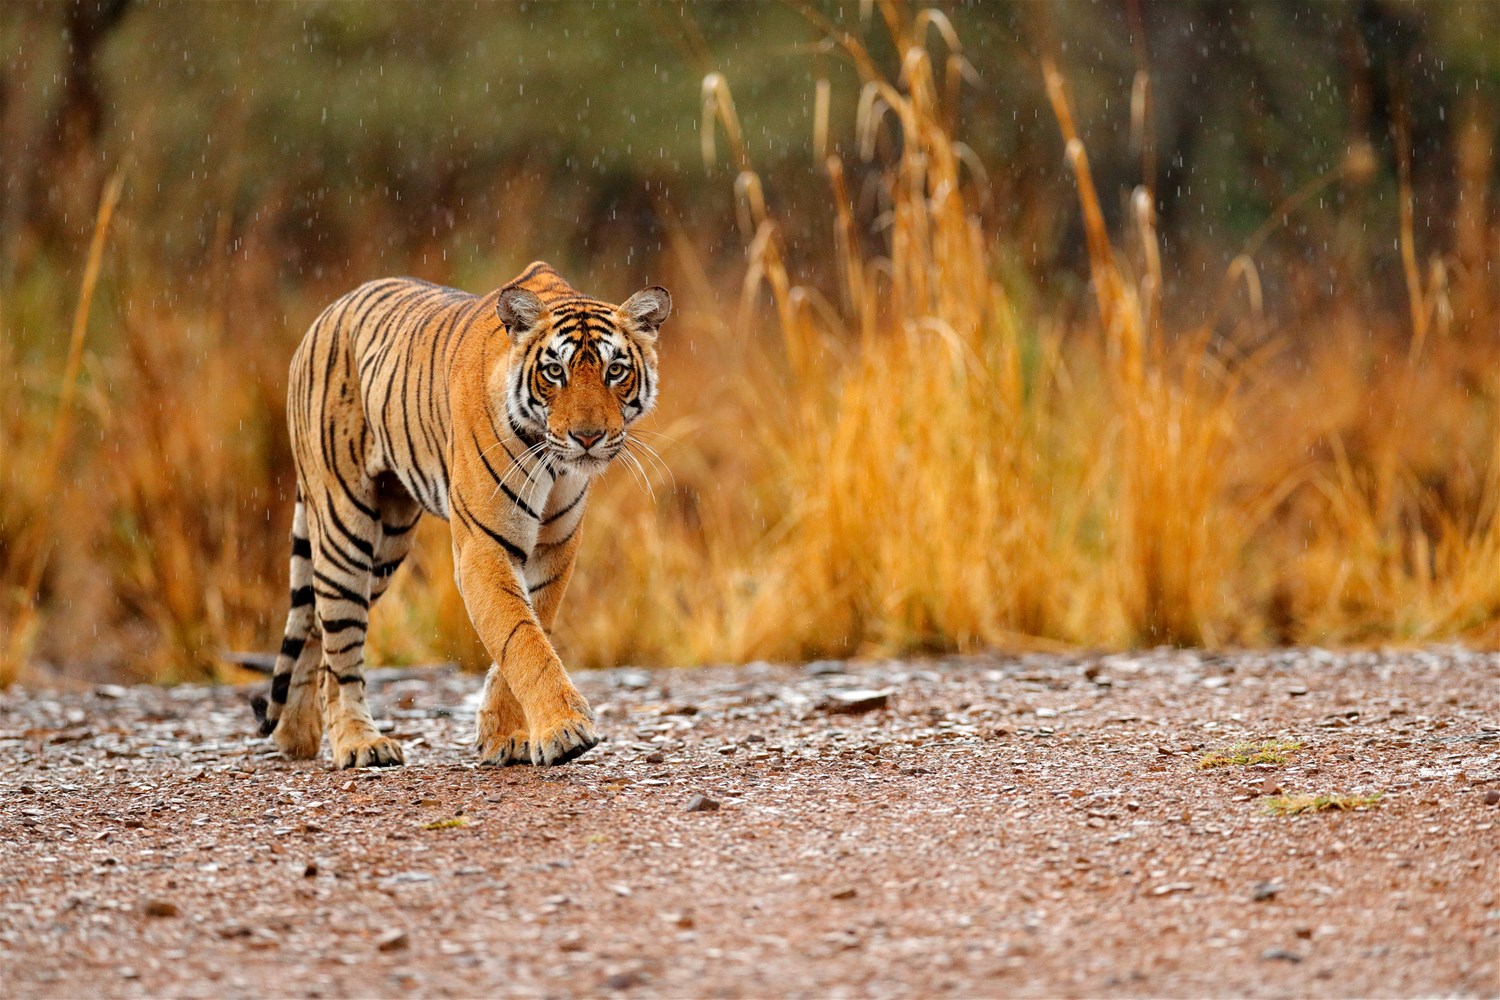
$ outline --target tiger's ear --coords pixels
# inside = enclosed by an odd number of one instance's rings
[[[533,328],[546,310],[545,304],[533,293],[523,288],[509,288],[502,291],[497,302],[497,314],[512,341],[516,341],[526,332]]]
[[[667,319],[671,312],[672,300],[668,291],[660,286],[651,286],[635,294],[620,306],[620,310],[637,326],[639,332],[649,341],[654,341],[657,337],[660,325]]]

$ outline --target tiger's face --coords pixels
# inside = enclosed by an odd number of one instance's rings
[[[513,344],[505,391],[505,408],[514,429],[537,441],[554,461],[590,476],[600,474],[625,447],[629,426],[653,408],[658,392],[656,343],[660,327],[671,311],[671,297],[664,288],[653,286],[637,293],[620,306],[582,297],[567,297],[547,303],[526,288],[509,288],[501,293],[496,310]]]

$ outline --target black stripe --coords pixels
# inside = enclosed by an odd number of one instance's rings
[[[373,522],[378,522],[380,518],[378,512],[362,502],[343,477],[335,462],[330,469],[334,476],[353,506]],[[328,454],[333,459],[333,450],[329,449]],[[357,454],[354,459],[359,460]]]
[[[358,648],[364,644],[363,638],[344,646],[337,648],[325,648],[325,653],[331,656],[345,653]]]
[[[303,637],[287,636],[283,638],[279,654],[292,660],[296,660],[300,655],[307,639]]]
[[[361,674],[342,675],[335,673],[337,680],[340,685],[356,683],[364,684],[365,680]]]
[[[565,506],[561,509],[543,519],[541,523],[544,527],[553,523],[567,514],[577,506],[579,502],[583,500],[588,491],[587,484],[580,489],[578,494]]]
[[[317,589],[315,594],[325,602],[347,601],[367,610],[369,606],[368,602],[345,598],[342,595],[321,589]]]
[[[498,486],[512,502],[523,512],[535,520],[539,519],[539,515],[526,503],[506,484],[502,475],[495,470],[488,460],[477,436],[477,432],[471,431],[471,436],[473,440],[476,452],[484,466]]]
[[[525,562],[527,558],[526,553],[502,534],[495,531],[477,520],[460,498],[456,497],[457,501],[456,510],[471,524],[483,532],[498,544],[514,559],[519,562]]]
[[[421,514],[419,513],[417,517],[407,525],[393,527],[389,525],[382,524],[382,528],[383,534],[387,537],[391,537],[403,535],[412,530],[420,522]]]
[[[314,595],[312,586],[305,586],[296,588],[291,591],[291,607],[296,608],[311,605],[314,601]]]
[[[322,596],[342,599],[362,607],[367,606],[368,600],[366,596],[357,592],[320,572],[315,572],[314,576],[317,581],[333,589],[334,595],[323,594]]]
[[[538,551],[545,549],[549,550],[557,548],[567,544],[578,531],[582,521],[575,525],[569,533],[561,539],[554,542],[538,542],[535,548]]]
[[[407,402],[410,397],[410,380],[412,365],[411,353],[408,349],[405,355],[405,363],[400,365],[399,402],[402,434],[409,459],[407,469],[412,478],[421,483],[423,489],[422,493],[430,493],[434,498],[434,502],[423,505],[430,508],[437,506],[435,500],[437,492],[436,486],[422,467],[416,454],[416,442],[412,427],[412,408]],[[431,319],[430,315],[417,318],[418,328]],[[418,429],[422,429],[419,420]]]
[[[310,539],[305,537],[299,537],[293,536],[292,543],[292,554],[293,558],[299,558],[310,559],[312,554]]]
[[[502,663],[504,661],[509,644],[521,628],[532,623],[529,619],[523,618],[515,624],[502,645],[502,649],[499,659]]]
[[[357,563],[354,558],[330,542],[326,541],[321,550],[321,558],[339,569],[352,575],[358,576],[368,572],[368,563]]]
[[[524,430],[517,425],[512,415],[507,411],[507,422],[513,435],[524,444],[529,447],[537,444],[541,439],[537,436]]]
[[[563,574],[559,573],[529,588],[530,592],[534,595],[550,586],[558,580]]]
[[[287,700],[291,679],[291,672],[274,675],[271,685],[271,701],[277,704],[284,704]]]
[[[536,262],[519,276],[506,286],[505,290],[517,288],[532,278],[539,273],[551,270],[550,266],[542,262]]]
[[[374,550],[372,543],[354,534],[340,519],[334,506],[331,501],[326,505],[333,524],[350,542],[356,550],[367,557],[366,568],[373,559]],[[371,513],[372,520],[379,520],[375,516]]]
[[[438,375],[437,359],[439,350],[451,337],[454,330],[465,317],[465,309],[456,308],[447,326],[439,333],[431,337],[431,347],[426,374],[426,408],[429,424],[436,427],[443,427],[443,420],[437,404],[438,394],[436,386]],[[442,447],[435,448],[441,460]],[[444,473],[447,480],[445,467]]]
[[[485,413],[486,419],[493,435],[500,444],[513,464],[529,477],[530,473],[534,472],[537,464],[542,464],[550,479],[555,480],[551,467],[545,463],[545,457],[537,453],[530,456],[534,464],[529,470],[520,457],[519,459],[512,451],[495,422],[494,415],[490,407],[485,407]],[[520,437],[516,432],[515,426],[507,412],[507,422],[515,436]],[[522,443],[526,443],[523,437]]]
[[[408,315],[426,300],[427,288],[407,286],[397,293],[402,298],[374,322],[373,326],[367,326],[362,317],[359,323],[360,332],[366,334],[362,354],[357,369],[361,381],[366,381],[369,372],[381,365],[397,339],[392,334],[403,326]]]
[[[337,619],[329,621],[325,619],[322,623],[322,628],[325,635],[331,635],[354,628],[365,629],[367,625],[367,621],[363,619]]]
[[[626,340],[631,349],[633,360],[632,367],[640,371],[640,380],[636,395],[637,401],[643,399],[651,390],[651,377],[652,373],[649,367],[645,362],[645,353],[634,342]]]
[[[372,573],[378,578],[384,578],[393,575],[402,564],[406,556],[403,556],[394,560],[379,564],[372,569]]]

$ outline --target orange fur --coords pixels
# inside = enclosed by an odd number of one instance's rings
[[[337,767],[402,764],[401,746],[378,733],[365,700],[362,667],[368,612],[410,548],[415,523],[425,511],[451,520],[457,581],[473,624],[493,659],[478,714],[478,746],[486,763],[564,763],[598,743],[590,706],[570,681],[549,637],[577,552],[589,481],[625,448],[629,425],[651,409],[657,390],[656,337],[672,302],[665,289],[650,287],[618,306],[580,295],[540,261],[503,288],[482,297],[405,278],[370,282],[333,303],[313,324],[293,358],[288,412],[299,483],[293,536],[292,605],[263,728],[289,756],[314,757],[327,726]],[[321,663],[323,713],[316,711]]]

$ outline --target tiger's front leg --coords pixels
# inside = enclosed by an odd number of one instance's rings
[[[530,749],[530,731],[524,711],[510,689],[499,664],[492,664],[487,673],[481,695],[477,721],[476,748],[483,764],[493,766],[506,766],[532,763]]]
[[[455,520],[455,546],[460,586],[471,620],[495,663],[483,691],[478,715],[480,748],[486,762],[502,763],[517,762],[519,723],[524,720],[527,752],[533,765],[562,764],[584,754],[599,743],[590,706],[570,680],[528,599],[523,574],[517,561],[484,534],[468,531],[461,520]]]
[[[539,541],[525,567],[523,575],[537,620],[549,637],[574,564],[579,545],[578,523],[582,515],[583,497],[579,496],[564,514],[545,523],[543,527],[560,529],[553,539]],[[497,767],[530,762],[530,733],[524,712],[511,690],[499,665],[493,664],[486,676],[477,723],[477,746],[483,763]]]

